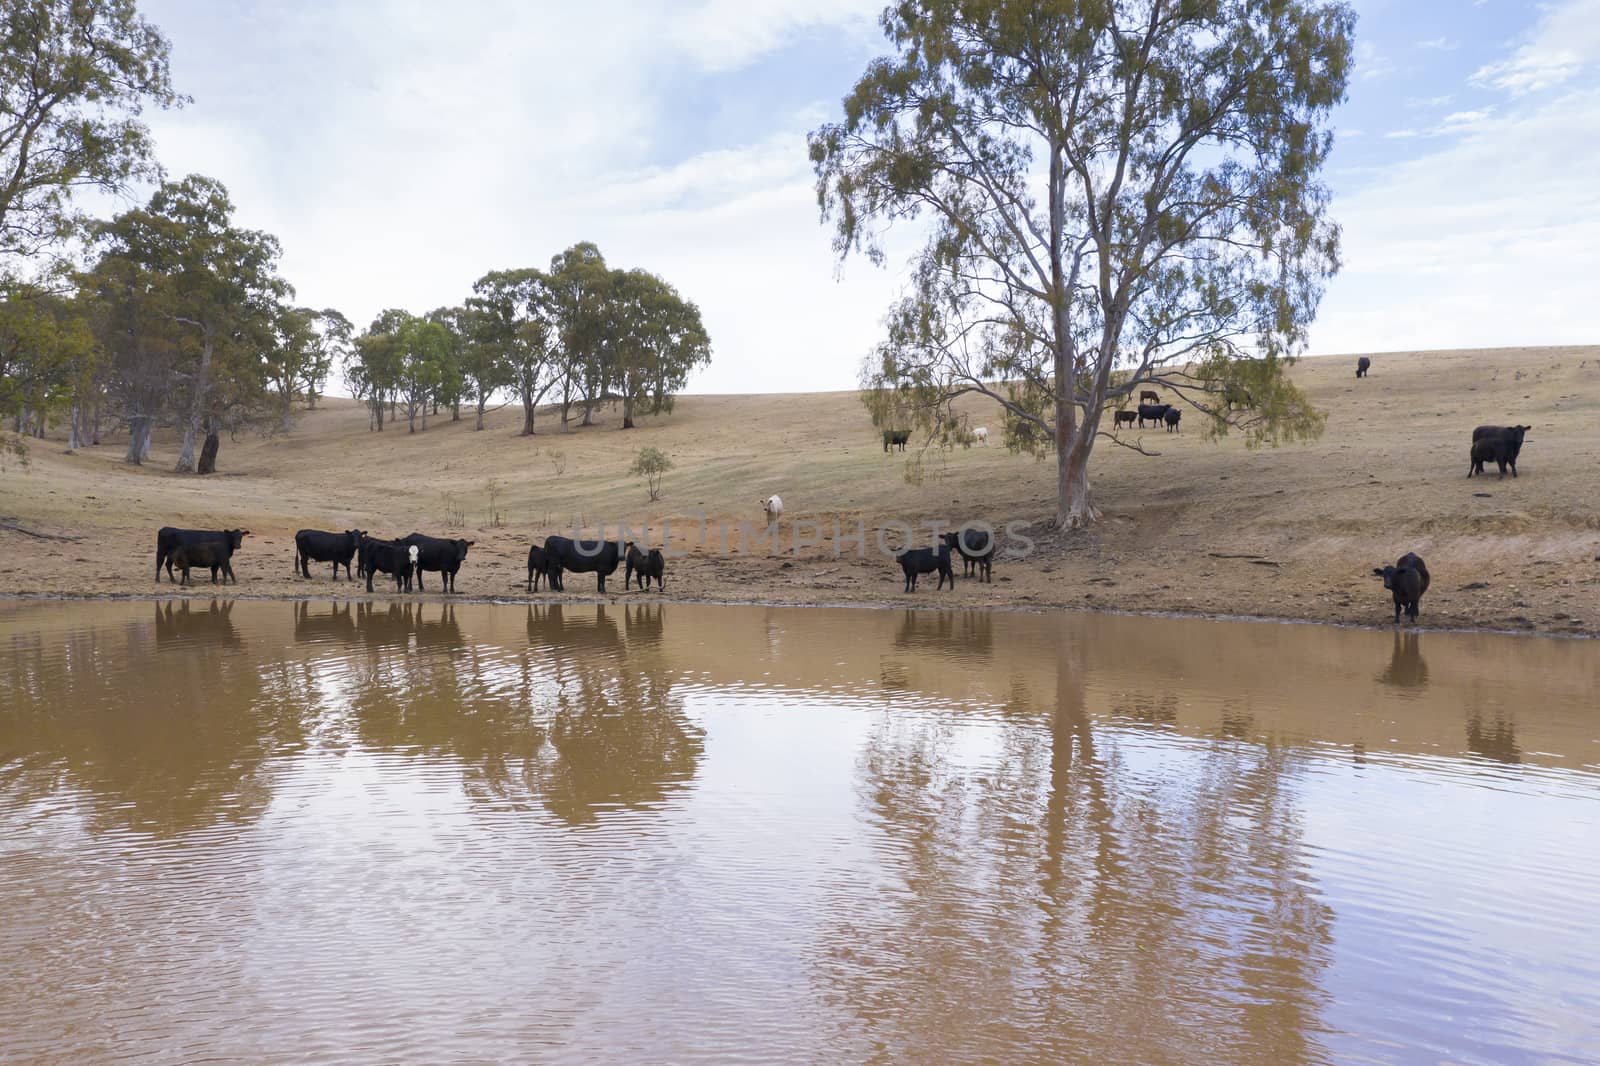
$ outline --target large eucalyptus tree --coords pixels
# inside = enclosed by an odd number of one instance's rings
[[[862,370],[874,418],[909,417],[930,428],[949,425],[953,399],[974,392],[1001,405],[1010,447],[1057,454],[1057,523],[1087,525],[1101,515],[1090,492],[1089,462],[1104,410],[1152,382],[1166,385],[1207,415],[1213,432],[1244,424],[1258,441],[1318,433],[1322,420],[1286,378],[1284,364],[1301,350],[1325,280],[1337,267],[1338,233],[1319,174],[1333,142],[1327,118],[1346,90],[1355,17],[1347,3],[1330,0],[899,0],[881,18],[894,53],[871,64],[844,101],[844,118],[813,131],[809,142],[824,219],[835,225],[835,250],[883,259],[882,226],[918,216],[931,222],[909,294],[890,311],[886,338]],[[1244,412],[1228,401],[1249,397]]]

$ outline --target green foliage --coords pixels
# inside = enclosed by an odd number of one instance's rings
[[[175,418],[186,430],[178,470],[195,470],[195,442],[202,427],[214,440],[221,429],[234,429],[255,419],[267,405],[269,364],[279,358],[283,305],[293,290],[276,272],[280,246],[271,234],[232,226],[232,201],[219,181],[192,174],[181,181],[160,184],[145,207],[131,209],[93,227],[94,267],[79,282],[99,303],[100,339],[116,372],[110,378],[125,418],[146,430],[157,422]]]
[[[72,206],[73,192],[86,187],[108,193],[124,192],[132,183],[159,178],[148,130],[139,119],[144,106],[173,107],[185,102],[171,87],[168,65],[169,41],[138,13],[135,0],[8,0],[0,11],[0,256],[33,255],[69,237],[81,221]]]
[[[648,487],[650,500],[654,501],[658,499],[664,474],[670,470],[673,465],[669,457],[653,446],[642,448],[628,471],[630,475],[646,478]]]
[[[882,17],[894,53],[871,64],[845,100],[843,120],[815,130],[809,139],[819,201],[841,256],[857,251],[881,262],[880,228],[897,220],[927,218],[930,238],[916,260],[911,294],[890,310],[885,340],[862,366],[863,401],[877,426],[938,428],[949,420],[951,401],[969,392],[989,397],[1004,411],[1004,440],[1014,450],[1057,455],[1060,522],[1073,526],[1096,519],[1086,469],[1104,410],[1152,381],[1216,409],[1216,422],[1245,427],[1259,442],[1302,438],[1320,431],[1320,419],[1282,374],[1302,347],[1326,279],[1338,266],[1338,230],[1328,216],[1329,193],[1317,178],[1333,141],[1325,119],[1346,91],[1355,14],[1335,0],[1220,0],[1166,5],[1137,0],[1055,5],[1023,0],[897,0]],[[1255,381],[1253,405],[1211,403],[1235,378]]]
[[[39,425],[81,400],[91,387],[98,364],[98,352],[82,303],[32,285],[18,283],[0,293],[0,413],[14,415],[22,423],[24,411],[29,422]],[[26,445],[21,436],[7,437],[0,450],[26,462]]]

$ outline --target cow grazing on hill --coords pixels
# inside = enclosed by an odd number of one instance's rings
[[[885,430],[882,435],[884,452],[888,452],[893,447],[898,447],[900,451],[905,451],[911,434],[911,430]]]
[[[242,546],[242,538],[249,535],[249,530],[192,530],[163,527],[158,530],[156,556],[156,579],[158,583],[164,566],[169,580],[174,582],[172,552],[181,545],[205,542],[223,542],[230,545],[229,556]],[[227,571],[231,577],[231,565]]]
[[[1418,619],[1420,598],[1428,589],[1430,582],[1429,574],[1422,558],[1414,553],[1406,553],[1393,565],[1374,569],[1374,574],[1382,578],[1385,588],[1392,591],[1395,614],[1394,623],[1399,624],[1402,611],[1412,620]]]
[[[1166,426],[1168,432],[1180,432],[1179,423],[1183,411],[1175,407],[1169,406],[1164,415],[1164,419]]]
[[[1138,427],[1144,429],[1144,424],[1147,419],[1158,426],[1163,424],[1166,413],[1171,405],[1163,404],[1150,404],[1140,403],[1137,409]]]
[[[598,591],[604,594],[606,577],[614,573],[623,559],[623,546],[616,541],[578,540],[561,536],[549,536],[544,543],[544,551],[547,558],[549,586],[556,591],[564,591],[563,572],[568,571],[580,573],[596,573],[598,580]]]
[[[1481,426],[1474,431],[1470,454],[1469,477],[1484,473],[1484,462],[1495,461],[1502,479],[1509,467],[1513,477],[1517,477],[1516,464],[1527,430],[1532,427],[1518,425],[1509,427]]]
[[[771,524],[781,517],[783,510],[783,502],[778,495],[771,495],[758,501],[763,510],[767,526]]]
[[[415,546],[420,549],[415,561],[417,591],[426,591],[422,579],[422,571],[429,570],[439,572],[445,592],[455,593],[456,576],[474,541],[461,539],[436,538],[415,532],[402,539],[403,543]]]
[[[1116,411],[1114,414],[1114,428],[1119,428],[1125,424],[1131,427],[1137,417],[1136,411]]]
[[[625,543],[625,589],[636,579],[640,590],[648,590],[652,579],[656,582],[658,591],[664,590],[664,556],[661,550],[652,548],[647,552],[641,552],[632,541]]]
[[[1533,427],[1524,425],[1501,426],[1497,425],[1480,425],[1473,430],[1472,441],[1476,442],[1486,437],[1507,436],[1517,436],[1519,440]]]
[[[1358,359],[1356,374],[1357,379],[1366,377],[1371,365],[1371,358],[1363,356]]]
[[[351,570],[351,561],[358,554],[360,543],[366,531],[350,530],[340,533],[303,529],[295,534],[296,551],[295,564],[297,572],[306,579],[310,579],[309,562],[331,562],[333,566],[333,579],[337,581],[338,571],[341,565],[345,568],[347,579],[354,580]]]
[[[986,446],[989,438],[989,429],[985,426],[979,426],[974,429],[973,434],[975,441]]]
[[[1160,400],[1158,392],[1151,390],[1141,390],[1139,398],[1140,404],[1159,404]]]

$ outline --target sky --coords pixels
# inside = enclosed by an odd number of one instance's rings
[[[193,103],[147,116],[168,174],[207,173],[230,188],[239,224],[272,232],[283,242],[282,270],[304,304],[342,309],[360,328],[387,306],[419,312],[462,301],[488,270],[541,265],[577,240],[595,241],[611,266],[654,270],[699,305],[713,343],[713,363],[691,380],[689,392],[780,392],[852,388],[889,304],[902,290],[915,233],[898,233],[885,268],[854,257],[840,264],[819,216],[805,134],[841,114],[841,100],[872,58],[888,51],[875,20],[884,0],[460,0],[450,5],[421,0],[142,0],[141,9],[171,39],[173,82]],[[1600,0],[1358,0],[1357,61],[1347,100],[1332,116],[1337,141],[1325,174],[1343,232],[1343,270],[1331,281],[1311,334],[1311,354],[1595,342],[1600,255]]]

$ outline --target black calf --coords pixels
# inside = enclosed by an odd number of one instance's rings
[[[959,553],[964,563],[964,577],[976,577],[980,581],[992,583],[992,560],[996,550],[996,541],[991,531],[979,528],[967,528],[960,531],[942,534],[940,538],[948,548]]]
[[[950,558],[950,546],[942,543],[937,549],[923,548],[903,550],[897,557],[905,577],[905,593],[914,592],[919,574],[938,572],[940,576],[936,590],[942,590],[947,579],[954,589],[954,578]]]
[[[530,547],[527,564],[528,571],[527,588],[529,592],[537,591],[541,578],[547,578],[549,569],[548,556],[540,545],[535,544]]]
[[[664,554],[658,549],[650,549],[648,553],[640,551],[632,541],[625,544],[625,590],[634,579],[641,590],[648,590],[652,578],[656,582],[658,591],[664,590]]]
[[[1402,611],[1412,620],[1418,619],[1420,598],[1428,589],[1431,580],[1423,559],[1414,553],[1408,553],[1399,559],[1395,565],[1374,569],[1374,574],[1382,578],[1385,588],[1392,591],[1395,613],[1394,623],[1399,624]]]

